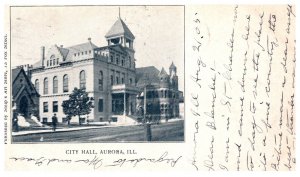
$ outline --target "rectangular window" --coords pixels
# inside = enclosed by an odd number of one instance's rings
[[[57,101],[53,101],[53,112],[58,112],[58,102]]]
[[[47,60],[47,66],[49,66],[49,60]]]
[[[59,58],[57,58],[57,66],[59,63]]]
[[[99,84],[99,91],[103,91],[103,80],[101,79],[98,80]]]
[[[43,117],[42,119],[42,123],[47,123],[48,118],[47,117]]]
[[[103,112],[103,99],[99,99],[98,106],[98,112]]]
[[[48,102],[43,102],[43,112],[48,112]]]
[[[110,58],[111,61],[109,62],[113,63],[114,61],[114,57],[112,55]]]
[[[52,60],[50,60],[50,66],[52,66]]]
[[[115,84],[114,83],[114,79],[112,74],[111,76],[111,85]]]
[[[53,63],[54,66],[56,64],[56,60],[54,58]]]

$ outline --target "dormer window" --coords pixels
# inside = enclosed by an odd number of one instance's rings
[[[50,60],[50,64],[49,65],[52,66],[52,61],[54,66],[55,64],[55,55],[51,55],[50,58],[49,62]],[[48,66],[48,60],[47,62],[47,66]]]

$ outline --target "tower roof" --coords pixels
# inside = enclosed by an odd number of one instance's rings
[[[176,69],[176,66],[174,65],[173,60],[169,68],[171,69],[175,69],[174,68]]]
[[[128,37],[132,39],[136,38],[134,36],[125,23],[121,18],[118,18],[118,19],[113,25],[105,36],[107,38],[115,36],[122,35],[123,35]]]

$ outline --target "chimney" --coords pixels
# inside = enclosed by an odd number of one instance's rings
[[[89,36],[88,41],[91,42],[91,37],[90,38]]]
[[[44,66],[45,52],[45,47],[43,46],[41,46],[41,54],[42,66]]]

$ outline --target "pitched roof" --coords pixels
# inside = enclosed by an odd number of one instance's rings
[[[160,79],[159,78],[159,70],[153,66],[148,66],[150,67],[146,67],[136,68],[136,74],[137,86],[143,86],[147,83],[149,82],[154,85],[157,84],[159,84]]]
[[[64,58],[66,58],[69,52],[69,49],[63,48],[62,47],[58,47],[58,49],[63,57]]]
[[[82,51],[86,51],[90,49],[93,49],[98,48],[97,46],[90,41],[85,43],[84,43],[68,47],[66,48],[69,50]]]
[[[159,74],[160,76],[165,75],[163,76],[168,75],[164,68],[162,66],[162,68]]]
[[[23,68],[16,68],[12,69],[12,82],[14,82],[14,81],[17,77],[22,69]]]
[[[74,54],[74,53],[87,51],[92,50],[99,47],[97,47],[97,46],[90,41],[88,41],[88,42],[72,46],[65,48],[60,48],[60,49],[62,53],[62,55],[64,54],[68,55],[66,57],[66,61],[72,61],[72,57]]]
[[[113,25],[105,36],[107,38],[114,36],[120,35],[124,35],[129,37],[129,38],[133,39],[135,38],[134,36],[125,23],[120,17]]]

